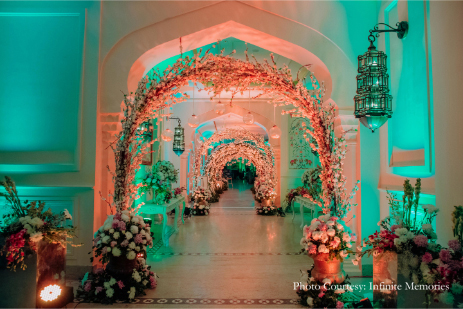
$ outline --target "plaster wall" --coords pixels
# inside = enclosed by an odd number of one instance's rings
[[[81,247],[68,249],[68,266],[91,266],[87,252],[91,250],[93,222],[96,143],[97,92],[100,24],[100,3],[95,1],[69,2],[5,2],[0,5],[0,26],[3,30],[3,45],[0,55],[2,69],[0,80],[3,97],[0,106],[0,177],[7,175],[15,179],[21,200],[40,199],[55,211],[69,210],[74,219],[74,224],[78,226],[78,240],[85,244]]]

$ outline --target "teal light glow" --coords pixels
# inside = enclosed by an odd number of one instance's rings
[[[78,170],[80,151],[80,138],[82,91],[81,79],[83,58],[83,46],[85,23],[85,16],[82,8],[81,12],[66,13],[44,12],[36,13],[4,12],[0,13],[0,28],[9,30],[3,33],[3,47],[0,51],[2,62],[2,71],[0,75],[0,83],[2,87],[2,110],[0,114],[0,136],[0,171],[8,173],[39,173],[73,171]]]
[[[425,24],[425,6],[421,3],[410,1],[408,5],[408,21],[411,29],[405,39],[399,41],[395,34],[385,34],[385,51],[388,56],[388,67],[390,68],[391,92],[393,96],[393,113],[392,118],[388,120],[388,152],[390,161],[394,149],[401,151],[424,150],[424,165],[410,166],[392,166],[392,172],[403,177],[430,177],[434,175],[434,168],[432,150],[433,131],[432,126],[432,88],[429,82],[429,76],[432,76],[428,47],[424,44],[427,34],[425,27],[419,26]],[[385,23],[393,25],[400,20],[397,6],[398,1],[394,0],[385,11]]]

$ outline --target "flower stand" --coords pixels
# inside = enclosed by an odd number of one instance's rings
[[[59,282],[59,284],[65,284],[66,251],[66,247],[64,247],[58,243],[50,243],[42,240],[37,243],[37,290],[42,290],[45,286]]]
[[[133,271],[135,268],[138,272],[139,268],[138,259],[134,259],[130,260],[125,256],[116,257],[111,255],[110,260],[106,266],[106,271],[110,276],[114,278],[118,281],[120,280],[126,283],[132,276]]]
[[[329,279],[333,284],[336,283],[338,284],[344,282],[346,276],[343,268],[343,264],[340,260],[336,259],[329,260],[329,254],[323,253],[324,254],[310,255],[310,256],[314,261],[314,267],[311,273],[312,277],[317,281],[322,281],[325,279]]]
[[[36,303],[37,283],[36,279],[37,269],[37,255],[34,254],[27,257],[25,261],[27,268],[23,270],[12,271],[6,268],[7,264],[5,256],[0,256],[0,277],[2,282],[0,292],[0,308],[36,308]]]
[[[373,257],[373,285],[377,287],[373,292],[373,299],[376,304],[378,301],[382,308],[397,308],[397,299],[398,293],[396,286],[398,283],[398,260],[397,253],[388,251],[386,251]]]

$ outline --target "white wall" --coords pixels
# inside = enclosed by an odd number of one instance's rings
[[[2,93],[0,120],[0,177],[7,175],[15,180],[21,197],[46,201],[53,210],[60,211],[66,208],[70,211],[78,228],[78,242],[83,242],[85,246],[69,249],[68,265],[75,266],[91,265],[88,254],[91,249],[95,175],[95,140],[96,132],[100,2],[19,2],[2,2],[0,9],[0,26],[3,30],[4,43],[0,52],[3,70],[0,74]]]

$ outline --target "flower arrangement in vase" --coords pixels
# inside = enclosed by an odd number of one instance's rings
[[[106,267],[90,274],[86,274],[78,291],[78,295],[87,301],[107,303],[112,303],[117,300],[120,301],[130,301],[136,296],[143,294],[146,288],[154,288],[156,285],[156,276],[145,263],[144,257],[148,246],[152,246],[153,240],[149,225],[145,223],[143,218],[127,210],[109,216],[102,226],[95,232],[93,241],[94,257]],[[95,259],[92,256],[91,261]]]
[[[328,214],[313,219],[310,226],[304,226],[303,231],[303,237],[300,242],[304,251],[315,260],[315,266],[317,266],[317,261],[327,262],[332,261],[341,263],[349,254],[348,251],[356,240],[356,235],[347,228],[342,220]],[[344,280],[344,272],[341,268],[339,272],[330,274],[324,272],[316,267],[312,275],[317,280],[329,279],[333,282],[339,283]]]
[[[177,182],[178,178],[178,171],[171,162],[163,160],[158,162],[153,166],[151,170],[141,181],[142,185],[139,189],[140,194],[146,193],[153,190],[153,202],[159,205],[162,204],[169,203],[174,196],[174,195],[171,189],[171,184]]]
[[[7,264],[7,268],[15,271],[17,268],[24,269],[28,266],[25,263],[25,257],[37,251],[39,245],[52,244],[57,244],[64,251],[62,258],[65,259],[65,249],[67,244],[75,246],[81,246],[73,244],[70,239],[75,237],[76,228],[71,225],[66,225],[67,220],[73,220],[70,214],[66,209],[58,214],[54,214],[50,208],[45,211],[45,203],[35,201],[31,202],[27,201],[23,202],[19,198],[14,181],[10,177],[5,177],[5,181],[0,182],[7,193],[0,193],[7,201],[7,213],[3,217],[3,226],[0,227],[0,234],[5,240],[5,244],[0,244],[0,254],[6,256]]]
[[[271,216],[276,214],[283,217],[286,215],[281,207],[275,207],[273,203],[276,197],[276,193],[273,186],[271,181],[267,181],[260,184],[256,192],[255,200],[260,202],[260,205],[256,206],[256,214],[261,215]]]
[[[210,206],[208,201],[212,196],[211,191],[203,188],[198,187],[194,190],[193,195],[194,203],[192,211],[192,214],[198,216],[205,215],[209,215],[210,210]]]
[[[105,222],[94,235],[94,243],[93,247],[95,251],[95,257],[100,258],[103,264],[110,262],[111,258],[125,257],[128,260],[135,260],[138,253],[146,252],[147,246],[152,246],[153,240],[150,230],[150,226],[144,222],[143,218],[126,210],[109,216]]]
[[[317,286],[317,288],[302,288],[297,291],[301,304],[313,308],[327,307],[332,308],[344,308],[344,294],[346,291],[346,286],[351,293],[350,284],[346,276],[342,266],[343,259],[349,256],[349,250],[356,239],[356,235],[350,232],[343,221],[337,217],[326,214],[313,219],[310,226],[304,226],[303,231],[303,236],[300,242],[303,248],[302,251],[307,253],[314,261],[312,269],[308,270],[308,275],[302,282],[307,282],[307,286]],[[329,288],[331,284],[343,285],[345,288],[333,289]]]

